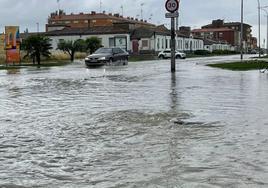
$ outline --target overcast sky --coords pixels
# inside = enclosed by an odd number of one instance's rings
[[[40,31],[45,31],[45,24],[50,13],[58,9],[57,0],[0,0],[0,15],[1,19],[0,26],[0,31],[3,32],[5,25],[19,25],[22,32],[27,28],[31,31],[35,32],[37,29],[37,21],[40,26]],[[240,21],[240,0],[181,0],[180,7],[180,25],[189,26],[193,28],[198,28],[202,25],[209,24],[214,19],[223,19],[228,22],[235,21]],[[123,6],[124,16],[141,17],[141,4],[144,3],[143,8],[143,17],[148,20],[152,17],[151,21],[156,24],[165,24],[169,25],[170,20],[165,18],[165,7],[164,9],[165,0],[102,0],[102,6],[101,11],[116,13],[122,13],[122,9],[119,7]],[[60,0],[60,8],[65,10],[68,13],[74,13],[95,11],[100,12],[100,0]],[[244,0],[245,4],[245,22],[253,26],[253,34],[257,36],[258,25],[257,6],[257,0]],[[262,42],[266,35],[266,18],[264,12],[262,12],[262,37],[261,35]],[[268,5],[268,0],[260,0],[262,6]]]

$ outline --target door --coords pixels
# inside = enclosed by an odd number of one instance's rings
[[[132,42],[132,46],[133,52],[134,54],[138,54],[139,52],[139,41],[137,40],[133,40]]]

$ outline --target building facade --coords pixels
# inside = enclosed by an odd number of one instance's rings
[[[212,23],[201,27],[201,29],[208,30],[215,30],[219,29],[223,30],[224,28],[227,29],[231,30],[234,32],[232,34],[228,35],[223,34],[222,40],[224,40],[238,49],[240,49],[241,28],[241,22],[224,22],[224,20],[219,19],[217,20],[213,20]],[[245,23],[243,25],[243,48],[247,51],[255,45],[252,42],[252,30],[250,25]],[[214,40],[218,40],[219,37],[215,37]],[[231,40],[232,43],[228,42]]]

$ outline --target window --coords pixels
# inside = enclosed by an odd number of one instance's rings
[[[113,38],[109,38],[109,47],[114,47],[115,45],[115,39]]]
[[[149,47],[149,45],[148,40],[142,40],[142,47]]]
[[[75,24],[78,24],[80,22],[76,20],[72,22]]]
[[[168,47],[168,39],[166,39],[166,50]]]

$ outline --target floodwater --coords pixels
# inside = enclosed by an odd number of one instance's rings
[[[236,72],[206,67],[204,63],[235,59],[239,56],[178,60],[176,74],[170,74],[170,64],[168,60],[131,63],[127,66],[117,67],[106,67],[95,69],[87,69],[81,61],[64,67],[42,68],[29,68],[18,70],[0,71],[0,187],[11,188],[45,187],[54,188],[111,188],[193,188],[205,188],[268,187],[268,74],[257,71]]]

